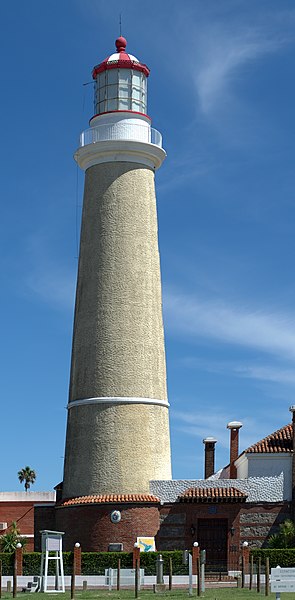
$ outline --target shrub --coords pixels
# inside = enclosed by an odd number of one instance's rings
[[[290,519],[286,519],[283,523],[280,524],[279,528],[279,532],[270,536],[268,543],[268,548],[294,548],[295,544],[295,526],[294,522]]]
[[[2,562],[2,571],[3,575],[13,575],[14,555],[14,553],[5,553],[1,552],[0,555],[0,559]]]
[[[20,532],[17,526],[16,520],[15,522],[14,520],[9,528],[8,532],[0,536],[0,551],[4,553],[10,553],[14,552],[19,542],[24,549],[27,543],[27,538],[20,536]]]
[[[258,558],[261,557],[262,564],[265,564],[266,557],[269,557],[270,568],[274,568],[278,566],[283,567],[295,567],[295,548],[291,549],[274,549],[268,548],[266,549],[255,549],[251,550],[250,554],[253,558],[254,562],[258,562]]]

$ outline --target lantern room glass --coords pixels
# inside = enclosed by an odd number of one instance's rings
[[[99,114],[111,111],[124,110],[128,110],[147,114],[147,83],[145,74],[140,71],[132,69],[111,68],[97,75],[95,89],[95,96],[94,105],[95,114]]]

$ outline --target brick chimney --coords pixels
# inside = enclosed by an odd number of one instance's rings
[[[230,479],[237,479],[237,470],[235,464],[234,464],[238,457],[239,453],[239,430],[242,426],[242,423],[237,421],[232,421],[227,424],[227,428],[230,429]]]
[[[204,478],[206,479],[215,473],[215,443],[218,441],[213,437],[208,437],[204,439],[203,439],[205,454],[205,461]]]
[[[294,520],[295,516],[295,405],[291,405],[289,409],[292,414],[292,425],[293,435],[292,454],[292,517]]]

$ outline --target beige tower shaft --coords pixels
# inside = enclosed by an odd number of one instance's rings
[[[111,493],[135,493],[148,492],[150,479],[171,479],[171,466],[166,377],[156,205],[153,169],[146,165],[130,161],[112,161],[90,166],[86,171],[74,329],[64,477],[63,497]]]

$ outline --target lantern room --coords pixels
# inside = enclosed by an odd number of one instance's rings
[[[108,112],[121,111],[131,111],[136,113],[147,114],[147,78],[149,74],[149,70],[147,66],[139,62],[137,58],[130,54],[126,53],[127,40],[121,36],[115,42],[117,52],[107,58],[93,69],[92,75],[95,82],[94,115],[100,115]]]

